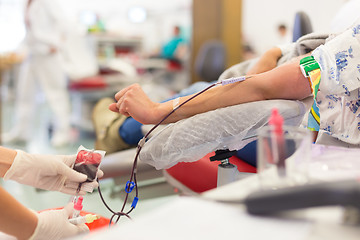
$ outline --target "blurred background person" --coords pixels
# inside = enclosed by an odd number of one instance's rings
[[[277,30],[278,40],[278,44],[287,44],[291,42],[292,42],[292,38],[291,34],[286,25],[282,23],[283,24],[279,24]]]
[[[186,41],[182,34],[180,26],[176,25],[173,28],[173,34],[171,38],[165,43],[163,45],[157,54],[153,57],[166,59],[171,60],[179,61],[183,58],[186,53],[187,49]]]
[[[15,115],[16,115],[14,127],[7,133],[2,136],[3,143],[19,142],[28,141],[32,135],[33,123],[33,119],[36,115],[36,98],[39,89],[41,89],[52,113],[54,130],[52,135],[51,144],[55,147],[65,146],[69,142],[70,134],[70,99],[67,87],[67,79],[63,67],[60,55],[61,48],[66,32],[66,19],[61,9],[55,0],[28,0],[25,10],[26,37],[23,45],[27,56],[21,67],[16,92]]]
[[[161,57],[168,59],[175,59],[179,58],[177,54],[178,54],[182,51],[180,51],[182,45],[185,41],[182,35],[180,26],[174,26],[173,31],[173,36],[162,48],[161,53]]]

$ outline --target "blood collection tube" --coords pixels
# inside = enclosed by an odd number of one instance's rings
[[[80,211],[81,211],[83,207],[82,203],[83,201],[83,197],[81,196],[79,196],[77,200],[74,204],[74,210],[72,218],[76,218],[80,216]]]

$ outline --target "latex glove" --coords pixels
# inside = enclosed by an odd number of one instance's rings
[[[30,154],[20,150],[16,150],[17,154],[12,165],[5,174],[3,180],[13,180],[20,183],[47,190],[55,190],[75,196],[78,184],[86,181],[87,176],[72,169],[74,163],[77,155],[48,155]],[[90,188],[96,188],[99,184],[95,181],[83,184],[79,194],[83,194],[87,193],[83,189]],[[104,175],[100,169],[98,172],[98,177]]]
[[[30,240],[43,240],[41,239],[47,240],[52,239],[50,240],[62,239],[82,233],[90,231],[89,229],[85,224],[75,225],[70,223],[68,219],[72,216],[73,210],[73,203],[70,203],[60,210],[52,210],[44,211],[40,213],[37,213],[38,217],[38,223],[36,228],[33,234],[30,238]]]

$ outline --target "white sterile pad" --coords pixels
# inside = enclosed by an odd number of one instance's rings
[[[236,105],[204,113],[170,124],[147,141],[139,155],[139,159],[153,166],[157,169],[162,169],[171,167],[180,162],[192,162],[200,159],[210,152],[220,149],[238,150],[256,138],[256,130],[267,124],[272,108],[277,108],[284,119],[284,125],[299,126],[307,109],[304,103],[300,101],[284,100],[266,100]]]
[[[318,144],[312,144],[312,153],[311,160],[308,167],[308,176],[311,182],[324,181],[339,181],[349,179],[358,179],[360,176],[360,160],[359,162],[360,148],[351,148],[335,146],[329,146]]]

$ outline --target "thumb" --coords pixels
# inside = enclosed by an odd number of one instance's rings
[[[78,234],[81,233],[89,232],[89,228],[85,224],[75,225],[74,225],[70,223],[69,222],[68,227],[70,227],[71,231]],[[71,217],[73,212],[73,204],[74,203],[70,202],[63,208],[63,210],[68,217]]]
[[[71,217],[73,213],[73,208],[74,204],[73,202],[69,202],[65,207],[64,205],[63,211],[65,211],[66,215],[69,217]]]
[[[89,232],[89,227],[85,224],[79,224],[81,225],[76,225],[78,232],[79,233],[84,233]]]
[[[61,163],[58,167],[58,173],[66,177],[67,177],[68,180],[74,182],[85,182],[87,179],[87,175],[80,173],[71,168],[64,163]]]

